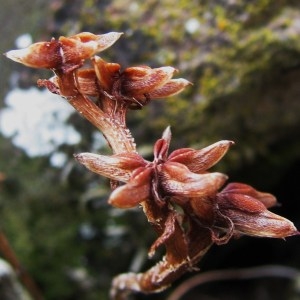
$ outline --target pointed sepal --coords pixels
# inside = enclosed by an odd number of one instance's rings
[[[136,206],[143,201],[150,197],[150,185],[152,170],[152,168],[146,168],[142,167],[135,170],[127,184],[119,187],[112,192],[109,198],[108,203],[115,207],[122,208],[131,208]]]
[[[270,204],[269,198],[273,195],[260,192],[251,187],[233,183],[227,188],[226,188],[217,195],[217,204],[222,217],[225,217],[231,220],[233,227],[235,233],[260,237],[281,238],[299,234],[298,231],[292,222],[285,218],[271,212],[267,209],[265,203]]]
[[[143,158],[139,155],[135,153],[131,152],[126,152],[126,153],[109,156],[101,155],[90,153],[82,153],[74,155],[75,159],[86,167],[91,171],[114,180],[125,182],[129,181],[133,171],[138,168],[144,166],[146,163]]]
[[[234,142],[226,140],[222,140],[199,150],[195,150],[190,148],[183,148],[173,151],[169,156],[168,160],[173,162],[177,162],[186,165],[189,169],[191,171],[195,173],[201,173],[205,171],[213,166],[225,155],[228,150],[230,146],[234,144]]]
[[[201,174],[197,174],[192,172],[185,166],[179,163],[173,162],[168,162],[158,167],[159,171],[161,182],[165,192],[170,195],[192,197],[208,196],[215,195],[227,179],[227,176],[221,173],[214,172],[214,173]]]

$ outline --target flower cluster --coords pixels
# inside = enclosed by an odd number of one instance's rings
[[[128,109],[138,109],[149,103],[152,99],[164,98],[178,93],[191,83],[184,79],[172,79],[176,69],[169,67],[151,68],[147,66],[139,66],[122,69],[118,63],[107,62],[94,54],[111,46],[122,34],[113,32],[102,35],[96,35],[84,32],[70,37],[61,37],[57,40],[53,39],[49,42],[36,43],[25,49],[8,51],[5,56],[31,67],[52,69],[55,76],[47,80],[39,80],[39,85],[47,87],[51,92],[61,95],[80,113],[99,129],[104,135],[114,154],[110,156],[88,153],[75,154],[75,159],[94,172],[111,179],[115,187],[108,200],[110,204],[119,208],[129,208],[140,205],[153,229],[157,232],[158,237],[149,250],[149,256],[153,255],[159,246],[164,245],[166,250],[165,255],[161,261],[144,273],[133,273],[121,274],[114,279],[111,294],[113,299],[128,291],[155,292],[162,290],[187,271],[192,270],[212,245],[226,243],[233,237],[244,235],[263,237],[282,238],[299,234],[292,222],[267,210],[277,203],[273,195],[257,191],[251,186],[240,183],[225,184],[228,178],[225,174],[209,171],[225,154],[234,142],[223,140],[199,150],[188,148],[177,149],[169,154],[169,148],[171,140],[171,131],[169,126],[154,146],[154,161],[145,160],[136,150],[136,146],[129,130],[126,125],[126,113]],[[90,66],[83,68],[84,64],[88,59]]]
[[[67,38],[62,36],[57,40],[53,39],[49,42],[40,42],[32,45],[25,49],[16,50],[12,50],[4,54],[11,59],[30,67],[51,69],[57,75],[49,80],[40,81],[41,85],[45,85],[53,92],[64,96],[64,92],[65,88],[61,76],[76,70],[76,88],[82,95],[104,98],[109,98],[130,108],[139,108],[145,105],[152,99],[158,99],[174,95],[182,91],[190,82],[182,78],[176,79],[172,78],[176,70],[172,67],[151,68],[147,66],[141,66],[131,67],[121,70],[121,66],[116,63],[108,63],[95,54],[111,46],[121,35],[121,33],[113,32],[101,35],[95,35],[91,33],[85,32]],[[85,60],[91,58],[93,68],[78,69],[83,66]]]
[[[245,234],[254,236],[283,238],[298,233],[293,224],[288,220],[270,212],[267,208],[276,205],[276,199],[272,194],[260,192],[248,185],[240,183],[231,183],[221,190],[227,179],[227,175],[220,173],[207,171],[220,160],[234,142],[223,140],[199,150],[188,148],[182,148],[174,151],[167,155],[171,138],[171,132],[169,126],[165,131],[162,138],[157,141],[154,146],[154,160],[150,162],[144,159],[138,153],[122,153],[110,156],[87,153],[75,154],[75,158],[93,172],[125,184],[118,187],[112,192],[108,201],[111,205],[121,208],[130,208],[136,206],[145,200],[155,202],[157,208],[167,207],[175,210],[174,205],[180,206],[188,217],[185,221],[196,220],[198,224],[210,229],[213,242],[219,243],[227,241],[233,235]],[[223,233],[227,239],[219,238]]]

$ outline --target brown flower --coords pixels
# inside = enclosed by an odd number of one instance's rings
[[[97,80],[97,89],[90,88],[95,91],[97,95],[101,94],[130,108],[140,108],[146,104],[152,99],[156,99],[163,98],[174,95],[182,91],[186,86],[192,84],[183,78],[173,79],[172,78],[176,70],[172,67],[151,68],[147,66],[139,66],[127,68],[121,72],[121,65],[114,63],[109,63],[97,56],[92,59]],[[78,80],[79,90],[82,91],[87,83],[87,73],[78,73]],[[90,72],[89,85],[93,85],[95,83],[94,76]]]
[[[152,199],[159,208],[171,203],[181,206],[185,213],[187,222],[192,226],[208,228],[211,233],[213,242],[220,244],[225,243],[233,236],[245,235],[282,238],[299,233],[292,222],[271,212],[267,208],[274,206],[277,202],[273,195],[260,192],[248,185],[239,183],[228,184],[223,190],[219,191],[227,179],[226,175],[216,172],[210,173],[206,171],[220,160],[234,142],[228,141],[221,141],[199,150],[184,148],[173,151],[168,155],[171,133],[168,127],[161,138],[154,145],[154,162],[145,161],[138,153],[126,153],[110,156],[106,156],[87,153],[75,155],[76,159],[92,171],[114,180],[125,182],[125,184],[116,188],[112,193],[108,201],[111,205],[121,208],[132,208],[147,199]]]
[[[92,96],[98,98],[98,103],[101,109],[110,115],[115,114],[116,110],[121,110],[125,108],[138,109],[145,105],[152,99],[156,99],[163,98],[174,95],[182,91],[190,82],[182,78],[172,79],[176,69],[172,67],[151,68],[147,66],[141,66],[131,67],[121,70],[121,66],[116,63],[109,63],[94,54],[104,50],[109,47],[120,37],[122,33],[112,32],[106,34],[96,35],[88,32],[84,32],[68,37],[61,36],[58,40],[53,38],[50,42],[41,42],[35,43],[27,48],[18,50],[12,50],[4,54],[9,58],[30,67],[52,69],[56,75],[49,80],[39,80],[38,84],[47,88],[53,93],[59,94],[63,96],[76,96],[77,92],[85,96]],[[91,58],[93,68],[85,69],[80,69],[84,61]]]
[[[217,214],[216,218],[222,222],[223,217],[228,218],[233,227],[233,234],[241,234],[260,237],[269,237],[282,238],[293,235],[299,234],[293,223],[282,217],[269,211],[267,208],[276,205],[276,199],[272,194],[260,192],[248,185],[240,183],[230,183],[221,192],[217,194],[217,203],[220,214]]]
[[[76,87],[81,94],[98,98],[100,107],[105,110],[107,104],[115,112],[117,103],[122,108],[138,109],[147,104],[150,100],[168,97],[179,93],[187,86],[192,83],[182,78],[172,79],[176,69],[169,67],[152,68],[144,66],[130,67],[121,72],[121,66],[116,63],[110,63],[106,62],[101,58],[95,55],[92,59],[94,68],[84,69],[77,70],[75,75],[76,81]],[[55,76],[48,80],[40,80],[39,84],[47,87],[52,92],[58,94],[62,94],[60,87],[63,83],[61,81],[60,76]],[[104,99],[108,99],[110,103],[104,104]]]
[[[68,37],[61,36],[58,40],[53,39],[49,42],[41,42],[35,43],[24,49],[10,51],[5,54],[7,57],[15,61],[34,68],[44,68],[62,71],[66,73],[82,66],[84,60],[91,57],[97,53],[104,50],[112,45],[120,37],[122,33],[112,32],[106,34],[96,35],[88,32],[84,32]]]
[[[219,161],[227,151],[232,142],[228,141],[221,141],[201,150],[196,150],[188,148],[175,151],[168,156],[168,150],[170,141],[171,133],[169,128],[163,133],[163,137],[156,142],[154,148],[154,158],[153,162],[147,161],[137,154],[129,153],[114,155],[110,157],[86,153],[75,155],[76,159],[92,171],[118,181],[123,181],[127,182],[113,191],[109,199],[109,203],[116,207],[123,208],[134,207],[144,200],[148,198],[154,199],[159,205],[164,205],[166,198],[179,197],[187,198],[204,196],[209,195],[216,195],[219,188],[223,185],[228,176],[217,172],[211,173],[205,173],[205,171]]]
[[[192,219],[196,226],[204,227],[209,229],[211,233],[213,241],[218,244],[222,244],[227,243],[232,236],[246,235],[259,237],[282,238],[299,234],[293,223],[286,219],[269,211],[267,208],[276,205],[276,199],[272,194],[260,192],[248,185],[240,183],[230,183],[222,190],[213,196],[191,198],[187,201],[181,204]],[[177,203],[181,199],[175,199]]]

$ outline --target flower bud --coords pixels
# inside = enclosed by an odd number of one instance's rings
[[[234,232],[236,233],[260,237],[282,238],[294,235],[299,234],[293,223],[287,219],[268,211],[264,203],[261,199],[256,199],[251,195],[269,195],[268,198],[272,196],[271,194],[262,193],[249,186],[245,186],[243,190],[242,187],[239,183],[232,183],[229,187],[225,189],[217,195],[217,202],[221,216],[229,218],[234,225]],[[246,191],[244,194],[242,190]]]
[[[5,54],[7,57],[15,61],[34,68],[44,68],[57,70],[61,70],[66,73],[71,71],[81,66],[82,66],[84,60],[109,47],[119,38],[122,33],[111,32],[103,35],[96,35],[86,32],[85,32],[69,37],[65,37],[61,36],[58,40],[53,39],[49,42],[41,42],[35,43],[24,49],[10,51]]]

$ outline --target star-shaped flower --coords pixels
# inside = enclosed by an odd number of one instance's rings
[[[44,68],[67,73],[73,71],[73,70],[82,66],[85,59],[90,58],[98,52],[105,50],[117,41],[122,34],[117,32],[111,32],[101,35],[97,35],[87,32],[83,32],[69,37],[62,36],[57,40],[53,38],[50,42],[41,42],[35,43],[26,48],[17,50],[11,50],[5,54],[7,57],[15,61],[34,68]]]
[[[218,142],[199,150],[184,148],[173,151],[168,155],[171,133],[168,127],[162,137],[154,145],[154,160],[150,162],[144,159],[138,153],[124,153],[111,156],[107,156],[85,153],[75,155],[76,159],[92,171],[111,179],[125,183],[114,190],[111,194],[108,201],[111,205],[121,208],[131,208],[146,200],[155,202],[157,208],[175,204],[180,206],[183,210],[190,227],[208,228],[211,233],[212,241],[219,244],[226,243],[233,236],[246,235],[281,238],[299,233],[292,222],[271,212],[267,208],[274,206],[277,202],[273,195],[260,192],[248,185],[239,183],[228,184],[224,189],[220,191],[228,177],[221,173],[215,172],[211,173],[207,171],[222,158],[233,142],[225,140]]]
[[[156,68],[151,68],[147,66],[141,66],[131,67],[121,70],[121,65],[107,62],[98,56],[92,57],[93,69],[80,69],[75,73],[77,88],[81,94],[98,98],[100,107],[106,109],[103,105],[104,98],[108,99],[112,102],[114,108],[117,103],[126,108],[138,109],[147,104],[150,100],[168,97],[179,93],[187,86],[191,84],[188,80],[182,78],[172,79],[176,69],[168,66]],[[59,86],[61,85],[60,76],[54,76],[48,81],[42,81],[42,84],[47,86],[53,92],[61,94]]]
[[[154,148],[154,160],[151,162],[143,159],[139,154],[133,153],[126,153],[114,155],[109,157],[107,156],[85,153],[75,155],[76,159],[92,171],[117,181],[127,182],[113,191],[108,201],[112,205],[121,208],[129,208],[137,205],[148,198],[152,199],[161,205],[164,205],[167,198],[177,197],[197,197],[209,195],[216,195],[217,192],[227,179],[226,175],[217,172],[209,173],[204,172],[218,162],[227,151],[232,142],[230,141],[221,141],[203,149],[197,150],[187,148],[173,151],[168,157],[168,152],[171,135],[170,128],[163,133],[163,137],[156,142]]]

